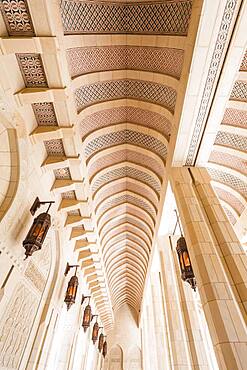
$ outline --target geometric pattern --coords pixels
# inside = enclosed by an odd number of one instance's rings
[[[198,145],[203,128],[205,124],[205,121],[209,107],[211,97],[214,90],[216,78],[218,75],[219,68],[220,68],[229,37],[228,36],[232,23],[235,19],[234,15],[237,8],[238,2],[237,0],[227,0],[225,4],[223,16],[222,15],[220,26],[217,34],[217,38],[214,45],[214,49],[209,68],[207,72],[207,77],[204,86],[203,94],[201,100],[200,105],[195,124],[187,156],[186,162],[186,166],[192,166],[195,160],[195,156]]]
[[[106,232],[110,229],[123,223],[127,223],[135,225],[137,227],[143,231],[147,234],[152,238],[152,233],[148,226],[142,222],[138,221],[139,220],[129,214],[125,214],[125,212],[120,218],[115,220],[115,221],[110,222],[107,226],[102,229],[101,236],[103,238]]]
[[[67,50],[67,56],[71,77],[73,78],[80,75],[93,72],[109,70],[122,70],[126,69],[133,70],[140,70],[161,73],[172,76],[179,79],[182,70],[184,50],[172,48],[150,47],[113,46],[104,47],[84,47],[72,48]]]
[[[44,141],[44,144],[48,155],[51,156],[65,156],[65,153],[63,144],[62,139],[54,139],[50,140]]]
[[[74,209],[76,210],[71,210],[66,213],[70,216],[81,216],[80,210],[78,209]]]
[[[60,2],[62,20],[65,34],[82,33],[133,33],[163,34],[186,35],[188,29],[192,6],[192,0],[173,0],[160,2],[146,3],[138,2],[137,4],[131,3],[115,2],[64,0]]]
[[[62,193],[61,194],[61,198],[64,199],[76,199],[76,195],[74,190],[70,191],[69,191]]]
[[[209,160],[209,162],[214,163],[215,163],[231,168],[240,172],[247,175],[247,161],[237,156],[232,155],[228,153],[224,153],[220,151],[217,151],[213,150],[210,155]]]
[[[30,13],[28,7],[27,0],[1,0],[1,10],[8,32],[9,36],[33,36],[35,35],[31,18]]]
[[[80,125],[80,131],[82,139],[91,132],[97,129],[105,127],[119,123],[125,123],[127,122],[141,125],[142,126],[154,129],[164,135],[167,139],[170,135],[171,131],[171,124],[167,118],[160,114],[139,108],[134,107],[130,106],[122,106],[110,109],[106,109],[99,112],[96,112],[83,119]]]
[[[219,131],[217,134],[215,141],[215,144],[234,148],[241,151],[247,151],[247,137],[242,136],[235,134],[230,133],[222,131]]]
[[[247,82],[245,81],[241,81],[239,80],[235,82],[230,98],[232,100],[236,100],[247,101]]]
[[[238,178],[238,177],[220,170],[213,169],[208,167],[208,171],[212,179],[213,180],[224,184],[232,188],[240,193],[241,193],[244,198],[247,198],[247,183],[244,182]]]
[[[224,124],[239,127],[247,128],[247,111],[239,110],[238,109],[226,108],[222,122],[222,124]]]
[[[144,163],[146,168],[154,172],[158,177],[162,178],[164,174],[164,166],[150,156],[137,152],[133,150],[126,149],[118,150],[117,149],[113,152],[106,155],[102,156],[90,165],[88,167],[88,172],[91,183],[91,179],[97,172],[115,164],[127,161],[131,163],[135,163],[141,165]]]
[[[240,70],[241,71],[247,71],[247,50],[246,50],[243,58],[241,63]]]
[[[26,87],[48,87],[48,86],[44,70],[43,65],[40,54],[16,54],[16,57],[23,77],[24,81]]]
[[[69,180],[71,179],[71,175],[69,167],[67,167],[63,168],[54,170],[54,174],[56,179],[60,180],[61,179],[69,179]]]
[[[119,178],[128,177],[141,181],[149,186],[158,193],[160,192],[161,188],[160,184],[156,179],[145,172],[139,170],[135,168],[126,165],[122,167],[112,170],[111,170],[105,174],[98,177],[96,181],[93,181],[92,186],[92,191],[93,193],[99,189],[104,184],[117,179]]]
[[[223,208],[231,224],[234,225],[237,221],[233,214],[232,213],[228,208],[223,205]]]
[[[116,209],[112,208],[112,209],[107,212],[109,213],[104,214],[101,218],[98,223],[98,226],[99,230],[108,222],[118,216],[124,214],[129,214],[136,217],[140,220],[144,221],[149,227],[152,231],[154,224],[148,216],[148,215],[143,212],[140,212],[134,207],[130,204],[125,204],[127,205],[121,204],[123,205],[119,205]]]
[[[218,197],[229,204],[240,216],[243,211],[244,211],[245,207],[243,203],[236,197],[230,192],[216,186],[215,185],[214,189]]]
[[[124,79],[120,80],[106,81],[83,86],[75,90],[75,98],[78,111],[80,111],[86,107],[100,102],[127,98],[146,101],[163,106],[173,113],[174,111],[176,100],[176,92],[173,88],[160,84],[152,82],[137,80]]]
[[[148,199],[152,204],[157,206],[159,200],[156,194],[153,193],[150,189],[146,189],[146,187],[144,187],[142,183],[134,182],[129,179],[125,179],[119,183],[118,184],[114,183],[106,188],[102,191],[97,193],[94,199],[95,211],[97,208],[99,203],[100,203],[108,198],[110,198],[115,194],[125,191],[131,191],[136,194],[143,196]]]
[[[47,126],[56,126],[58,125],[56,117],[54,108],[53,103],[49,102],[45,102],[43,103],[33,103],[32,106],[36,119],[38,126],[46,125]]]
[[[151,136],[143,134],[142,133],[126,129],[124,130],[115,132],[111,132],[96,138],[89,142],[85,148],[85,155],[87,158],[101,149],[121,144],[131,144],[140,146],[145,148],[151,150],[156,153],[164,160],[167,154],[167,148],[162,142],[155,138]]]
[[[100,206],[97,211],[98,212],[99,210],[101,214],[102,213],[106,211],[107,209],[112,208],[118,204],[129,203],[136,205],[136,206],[146,210],[154,219],[156,215],[154,208],[150,206],[150,203],[143,198],[141,199],[134,196],[130,194],[124,194],[114,197],[110,197],[109,200],[100,205]]]

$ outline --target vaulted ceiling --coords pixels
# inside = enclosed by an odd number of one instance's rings
[[[192,10],[192,1],[143,1],[139,2],[79,1],[63,0],[60,5],[65,38],[66,52],[76,107],[80,120],[80,131],[89,184],[93,202],[93,210],[96,220],[100,243],[114,309],[126,303],[139,310],[158,216],[161,206],[161,196],[170,137],[173,129],[178,93],[180,87],[185,55],[185,48]]]

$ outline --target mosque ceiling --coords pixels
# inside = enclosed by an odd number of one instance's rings
[[[166,184],[166,165],[171,162],[185,94],[202,1],[178,0],[154,1],[104,1],[60,0],[56,15],[59,20],[58,41],[59,47],[55,48],[56,59],[50,59],[54,49],[42,49],[44,32],[38,30],[39,20],[31,1],[2,0],[2,12],[9,37],[23,36],[39,38],[35,50],[28,51],[29,46],[15,55],[18,67],[23,79],[24,92],[20,94],[19,99],[28,99],[25,106],[29,115],[35,117],[37,127],[32,133],[42,144],[47,156],[41,165],[43,170],[52,174],[54,183],[50,189],[59,201],[58,211],[65,214],[65,227],[70,229],[70,240],[74,241],[81,267],[91,272],[87,275],[87,282],[99,305],[99,311],[103,321],[110,323],[111,309],[107,294],[108,289],[111,297],[111,305],[115,311],[124,303],[131,305],[138,313],[141,303],[145,279],[162,208]],[[226,134],[220,133],[217,139],[219,144],[226,140],[240,146],[246,145],[236,135],[230,139]],[[231,199],[239,213],[243,207],[240,198],[232,195]],[[102,272],[97,271],[98,256],[102,257],[107,283]],[[242,94],[243,84],[239,83],[234,94]],[[52,39],[55,33],[55,18],[51,16],[52,30]],[[79,163],[82,179],[76,174],[75,167]],[[54,84],[57,68],[62,77]],[[245,187],[239,183],[240,192],[244,198]],[[103,292],[100,299],[98,288]],[[226,188],[220,193],[225,196]],[[228,111],[225,118],[230,120]],[[56,2],[48,2],[50,7]]]
[[[188,33],[192,9],[192,1],[135,1],[125,2],[61,0],[60,6],[66,46],[66,54],[77,112],[80,122],[80,131],[94,213],[102,252],[114,309],[118,308],[124,303],[128,303],[139,312],[146,273],[161,204],[162,193],[169,142],[173,126],[178,92],[181,85],[187,82],[181,78],[184,64],[186,37]]]

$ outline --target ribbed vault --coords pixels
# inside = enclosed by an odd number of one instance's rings
[[[219,130],[216,137],[213,149],[209,158],[209,172],[213,181],[215,190],[222,203],[224,209],[228,216],[231,223],[235,225],[246,208],[247,204],[247,184],[246,180],[247,170],[247,110],[247,52],[245,52],[240,67],[238,77],[234,84]]]
[[[61,0],[61,12],[67,50],[67,57],[77,112],[80,119],[80,132],[86,166],[88,184],[92,199],[92,211],[95,219],[114,309],[118,309],[123,304],[128,302],[138,313],[140,306],[142,293],[158,217],[161,207],[161,195],[165,177],[165,169],[171,135],[174,123],[174,116],[183,68],[185,50],[184,50],[192,9],[192,1],[184,0],[125,2]]]

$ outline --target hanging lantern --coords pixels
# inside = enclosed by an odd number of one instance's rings
[[[23,242],[23,247],[24,247],[26,251],[25,252],[26,258],[31,255],[35,252],[41,249],[42,246],[48,231],[51,225],[51,218],[49,214],[48,213],[50,207],[52,203],[55,203],[53,201],[45,202],[40,202],[38,198],[36,198],[36,199],[30,210],[31,214],[34,215],[37,209],[38,208],[39,208],[41,204],[45,204],[49,203],[49,206],[46,212],[44,213],[39,214],[34,220],[32,225],[24,241]]]
[[[83,321],[82,325],[84,329],[84,332],[86,332],[86,331],[90,325],[92,313],[90,304],[88,304],[85,308],[83,317]]]
[[[69,269],[72,267],[76,267],[75,275],[71,277],[70,281],[69,281],[65,297],[64,302],[65,302],[67,306],[67,310],[71,309],[70,308],[75,302],[78,286],[79,285],[77,275],[76,277],[77,269],[78,265],[70,266],[67,264],[66,270],[69,268]],[[66,271],[64,272],[66,273]]]
[[[176,249],[178,254],[178,256],[181,272],[181,278],[185,281],[189,283],[194,291],[196,291],[196,282],[191,263],[189,255],[185,238],[182,235],[177,241],[177,245]]]
[[[99,329],[99,325],[97,321],[94,323],[92,334],[92,338],[93,344],[95,344],[98,338]]]
[[[104,341],[103,348],[103,352],[102,352],[104,359],[106,357],[107,353],[107,343],[108,342]]]
[[[101,352],[103,348],[104,340],[104,336],[102,332],[99,336],[98,344],[98,348],[99,352]]]

